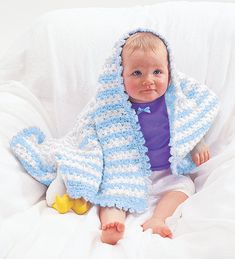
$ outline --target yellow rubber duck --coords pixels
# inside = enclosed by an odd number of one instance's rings
[[[90,209],[91,205],[90,203],[86,201],[82,198],[76,199],[72,199],[66,194],[62,195],[64,196],[56,195],[56,199],[52,206],[55,209],[60,213],[62,214],[66,213],[70,210],[72,209],[74,212],[80,215],[84,214]]]
[[[75,199],[70,198],[66,192],[65,184],[64,183],[62,177],[58,172],[57,175],[55,179],[50,185],[47,190],[46,195],[46,201],[49,207],[51,207],[55,209],[60,213],[62,214],[66,213],[71,210],[80,215],[84,214],[90,209],[91,205],[91,203],[87,201],[83,198]]]
[[[72,210],[76,213],[80,215],[85,214],[91,207],[91,203],[87,201],[82,198],[78,198],[80,199],[74,199],[73,202]]]

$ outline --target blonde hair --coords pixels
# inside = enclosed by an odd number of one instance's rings
[[[130,36],[126,41],[126,42],[123,47],[123,50],[127,51],[130,55],[131,54],[136,50],[139,49],[143,49],[144,51],[151,50],[154,52],[156,52],[163,48],[166,50],[166,51],[168,55],[168,52],[166,46],[162,40],[151,32],[139,32]]]

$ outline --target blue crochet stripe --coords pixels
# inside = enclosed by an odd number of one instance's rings
[[[58,167],[60,168],[59,169],[62,174],[67,175],[67,177],[69,177],[73,175],[78,175],[85,179],[87,179],[97,181],[99,182],[101,179],[102,170],[100,173],[100,177],[94,175],[89,173],[90,172],[77,168],[72,167],[70,166],[62,165]]]
[[[195,98],[195,95],[199,101],[201,99],[197,96],[198,94],[198,89],[197,85],[198,85],[195,81],[195,84],[191,85],[191,88],[189,92],[188,90],[186,94],[185,91],[185,89],[188,88],[188,85],[186,80],[185,80],[181,82],[180,85],[180,86],[182,90],[186,95],[188,98],[193,99]],[[207,89],[203,91],[210,93],[209,92],[209,90]]]
[[[122,166],[127,165],[129,166],[134,165],[140,164],[140,158],[135,158],[137,159],[120,159],[109,161],[106,162],[105,165],[106,168],[115,167],[122,165]]]
[[[213,101],[210,102],[198,115],[191,120],[187,122],[183,125],[175,129],[176,134],[180,132],[181,133],[185,130],[186,130],[194,126],[202,117],[203,115],[204,117],[206,113],[207,114],[210,110],[215,108],[218,104],[218,102],[216,98],[214,98]],[[210,124],[209,125],[210,127]]]
[[[108,74],[102,75],[99,77],[99,81],[102,85],[103,84],[109,83],[116,80],[117,78],[116,72],[112,74]]]
[[[21,158],[16,154],[17,157],[26,171],[34,178],[41,183],[47,186],[49,186],[51,183],[55,178],[56,176],[55,169],[54,167],[52,172],[48,171],[43,168],[35,168],[30,165],[27,161]],[[46,177],[47,173],[48,174],[55,177],[50,178],[52,179],[42,178],[45,177]]]
[[[94,158],[96,161],[99,156],[100,158],[102,157],[97,154],[93,154],[89,152],[88,153],[86,152],[82,153],[81,150],[79,153],[74,151],[71,151],[70,153],[73,157],[73,155],[75,156],[79,155],[81,158],[85,160],[86,159],[88,159],[92,161]],[[58,154],[57,157],[58,160],[68,160],[76,162],[75,161],[77,160],[74,160],[74,159],[70,157],[71,158],[67,158],[67,155],[64,155]]]
[[[181,112],[175,115],[175,120],[178,120],[188,116],[193,112],[193,109],[187,109],[185,110],[184,110]]]
[[[118,196],[110,195],[108,196],[100,194],[99,196],[98,194],[95,200],[95,204],[96,204],[103,207],[115,207],[122,210],[131,212],[132,213],[137,212],[135,213],[140,213],[144,212],[147,208],[147,203],[146,198],[141,198],[126,196]]]
[[[206,100],[210,94],[211,93],[207,90],[209,89],[206,89],[199,93],[196,92],[196,90],[189,91],[187,94],[188,99],[189,98],[193,98],[199,106],[200,103],[201,105],[201,100]],[[195,97],[194,95],[195,93]]]
[[[133,132],[129,130],[125,130],[127,131],[114,132],[110,134],[100,138],[100,141],[105,144],[105,143],[109,143],[111,139],[113,142],[116,139],[125,138],[126,140],[126,136],[130,136],[132,133]]]
[[[119,104],[121,103],[114,103],[110,104],[107,104],[103,106],[96,109],[96,117],[102,116],[105,113],[109,110],[114,110],[116,111],[121,109],[123,107]]]
[[[79,163],[81,166],[85,166],[98,172],[102,172],[103,168],[104,167],[101,167],[96,164],[91,162],[92,161],[88,161],[84,159],[84,161],[79,161]],[[68,158],[64,156],[62,156],[57,160],[63,163],[63,161],[68,161],[73,163],[74,162],[78,162],[72,158]],[[66,164],[66,167],[74,168],[71,166],[67,166]],[[89,159],[90,160],[90,156]],[[97,160],[97,157],[96,158]],[[100,158],[101,160],[101,157]]]
[[[183,138],[183,139],[176,141],[176,145],[179,145],[177,146],[183,145],[189,142],[194,140],[195,139],[199,136],[203,136],[209,129],[210,128],[210,124],[205,124],[207,125],[201,126],[201,128],[196,131],[192,134],[188,136]]]
[[[96,200],[96,195],[98,191],[99,190],[92,185],[90,185],[87,183],[77,182],[69,180],[66,180],[65,183],[67,191],[67,193],[70,197],[75,199],[83,197],[84,199],[89,201],[94,204],[95,204]]]
[[[128,115],[123,115],[122,117],[108,118],[107,118],[99,123],[98,125],[97,123],[97,130],[101,130],[108,127],[112,126],[113,124],[122,123],[128,122],[128,123],[130,122],[129,117]],[[95,118],[95,115],[94,116]]]
[[[111,155],[116,152],[127,152],[136,151],[136,146],[133,142],[133,145],[130,144],[117,147],[106,148],[105,153],[105,154],[110,155]]]
[[[182,158],[172,157],[170,159],[172,164],[172,168],[175,170],[172,170],[172,173],[178,175],[187,175],[192,173],[193,169],[197,168],[196,167],[196,165],[192,160],[190,153],[189,153],[185,156],[187,157]]]
[[[19,132],[17,135],[13,137],[10,143],[11,146],[15,144],[18,144],[19,140],[23,139],[21,138],[26,138],[32,136],[33,134],[36,138],[39,145],[40,144],[44,141],[45,137],[45,135],[39,128],[35,127],[28,127],[30,128],[26,128]]]
[[[193,111],[193,109],[189,108],[191,109],[187,108],[189,109],[186,109],[179,113],[175,115],[175,120],[181,119],[190,115]],[[208,96],[210,91],[206,90],[202,92],[202,94],[197,97],[197,104],[200,104],[201,106],[201,100],[205,100]],[[190,98],[194,97],[194,95],[196,91],[194,90],[188,93],[187,94],[188,97]]]
[[[114,96],[119,95],[120,89],[118,88],[111,88],[109,89],[104,90],[106,91],[102,91],[97,94],[97,99],[103,100],[110,97],[116,97]]]
[[[113,183],[108,183],[109,181],[107,183],[107,180],[109,179],[105,178],[102,184],[103,187],[105,187],[105,189],[109,189],[111,190],[115,189],[129,191],[134,191],[138,190],[139,191],[143,191],[147,192],[147,187],[143,185],[128,183],[117,183],[111,184]]]
[[[185,158],[181,159],[181,160],[177,165],[177,173],[180,175],[186,175],[192,173],[193,169],[197,168],[196,167],[196,164],[194,163],[193,162],[190,154],[188,154]]]

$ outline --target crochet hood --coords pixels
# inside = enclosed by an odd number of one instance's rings
[[[209,88],[193,79],[179,72],[175,69],[168,43],[158,34],[153,31],[138,29],[125,34],[115,45],[112,54],[107,60],[100,76],[98,89],[95,96],[79,115],[73,129],[61,139],[47,139],[41,130],[33,127],[25,129],[16,135],[11,142],[11,147],[14,153],[30,175],[47,186],[54,180],[57,174],[61,174],[70,197],[75,198],[82,197],[94,204],[102,206],[116,207],[131,212],[143,212],[147,206],[147,199],[150,170],[150,164],[146,153],[147,151],[136,113],[132,108],[128,96],[125,91],[122,73],[122,63],[121,54],[123,46],[128,38],[136,32],[151,32],[160,38],[164,43],[168,51],[170,72],[171,79],[165,97],[169,120],[170,130],[170,160],[172,173],[177,175],[190,173],[195,166],[191,159],[190,152],[209,130],[218,111],[218,99]]]

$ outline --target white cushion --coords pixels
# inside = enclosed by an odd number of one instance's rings
[[[49,129],[50,124],[46,114],[43,108],[39,102],[22,84],[13,81],[0,83],[0,119],[1,123],[0,132],[0,172],[1,176],[0,187],[1,190],[0,195],[0,201],[1,207],[0,214],[0,218],[5,217],[30,207],[38,201],[45,193],[45,187],[29,176],[11,152],[9,146],[9,142],[13,135],[23,128],[31,125],[40,126],[46,133],[49,137],[51,134]]]

